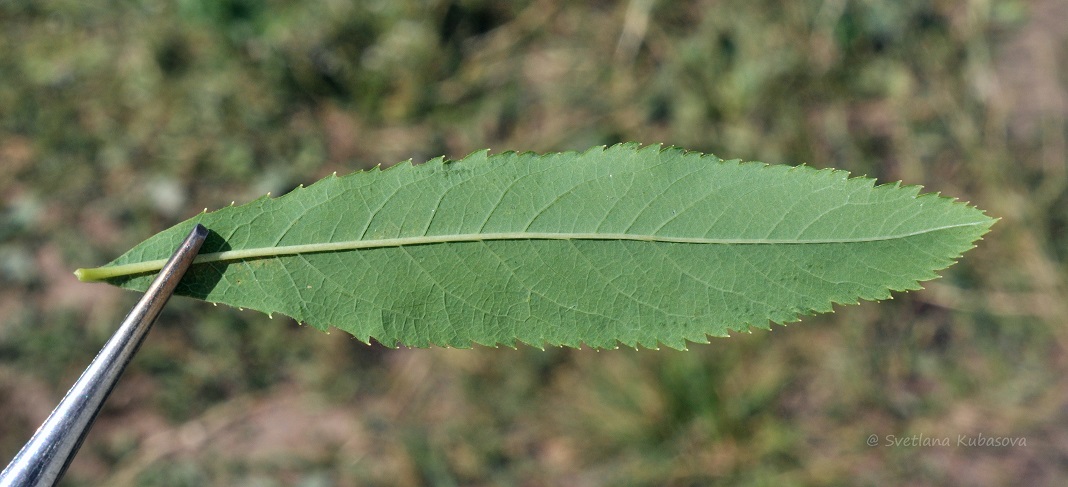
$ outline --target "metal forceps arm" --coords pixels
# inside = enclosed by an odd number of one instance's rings
[[[117,330],[38,430],[0,475],[0,487],[53,486],[58,482],[81,445],[104,402],[147,335],[153,323],[192,263],[208,233],[207,228],[197,224],[171,257],[141,299],[132,309]]]

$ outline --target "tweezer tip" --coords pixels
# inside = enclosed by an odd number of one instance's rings
[[[199,237],[206,237],[208,233],[208,229],[200,223],[197,223],[192,231]]]

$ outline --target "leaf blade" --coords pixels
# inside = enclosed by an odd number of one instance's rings
[[[580,153],[472,155],[459,162],[434,161],[326,179],[285,196],[202,214],[144,242],[102,269],[157,260],[167,255],[169,242],[197,221],[221,234],[205,251],[231,255],[195,267],[184,293],[236,306],[282,313],[323,328],[334,325],[366,341],[373,338],[388,344],[465,346],[525,343],[602,346],[628,345],[685,347],[685,342],[798,319],[799,315],[830,310],[831,303],[886,298],[891,290],[918,289],[917,281],[933,278],[986,232],[993,221],[975,208],[932,195],[919,195],[919,188],[882,185],[838,171],[726,161],[680,150],[622,145]],[[112,277],[114,283],[138,290],[148,278]],[[336,243],[345,248],[306,247]]]

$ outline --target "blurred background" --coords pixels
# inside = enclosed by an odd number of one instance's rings
[[[358,485],[1055,485],[1068,475],[1068,33],[1068,3],[1061,0],[1007,1],[692,0],[688,1],[322,1],[182,0],[174,2],[57,1],[0,3],[0,461],[6,464],[73,382],[138,297],[135,293],[74,280],[73,268],[104,264],[145,238],[199,212],[288,190],[328,175],[441,155],[458,158],[478,149],[556,151],[627,141],[676,145],[729,158],[840,168],[888,182],[900,180],[969,201],[1002,219],[982,243],[923,291],[896,294],[892,301],[839,307],[836,313],[678,350],[392,349],[297,325],[292,321],[176,297],[167,308],[106,407],[65,479],[65,485],[353,486]],[[961,446],[957,440],[981,437],[1023,439],[1027,446]]]

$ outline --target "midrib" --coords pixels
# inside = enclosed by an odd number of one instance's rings
[[[417,245],[508,240],[594,240],[633,241],[659,243],[707,244],[726,245],[793,245],[857,243],[896,240],[956,228],[981,225],[986,222],[971,222],[932,228],[903,234],[871,237],[832,239],[740,239],[673,237],[633,234],[516,232],[458,234],[347,241],[253,248],[201,254],[193,262],[199,264],[311,253],[332,252]],[[166,258],[120,265],[76,270],[75,274],[81,281],[96,281],[120,276],[145,273],[160,270],[166,262]]]

